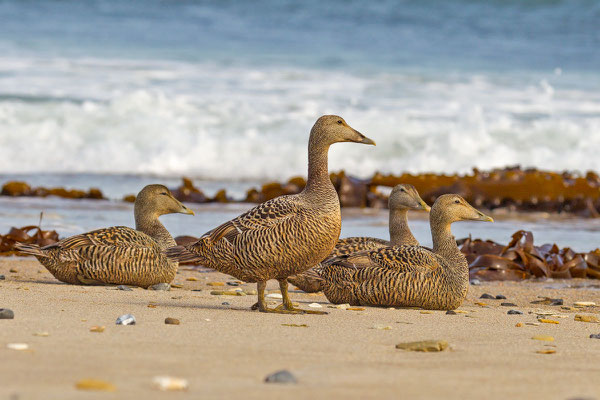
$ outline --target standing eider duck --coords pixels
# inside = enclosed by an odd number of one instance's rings
[[[390,240],[368,237],[351,237],[339,239],[334,249],[324,261],[336,257],[361,251],[372,250],[384,247],[399,245],[405,245],[418,246],[419,243],[412,233],[408,224],[407,214],[409,210],[422,210],[429,211],[430,207],[424,202],[413,185],[407,184],[399,184],[394,187],[388,199],[389,217],[389,228]],[[312,293],[322,290],[318,276],[314,274],[313,267],[311,269],[300,274],[288,278],[288,281],[305,292]]]
[[[433,241],[433,251],[419,246],[395,246],[357,253],[332,259],[317,271],[322,280],[321,284],[327,298],[335,304],[348,303],[354,305],[391,306],[413,306],[428,309],[451,310],[460,306],[466,296],[469,284],[469,272],[466,258],[459,249],[449,227],[453,222],[467,220],[494,222],[492,218],[476,210],[458,195],[448,194],[439,197],[431,208],[430,223]]]
[[[96,230],[64,239],[54,244],[42,247],[35,245],[20,244],[16,248],[21,252],[35,256],[58,280],[73,284],[119,284],[146,287],[159,283],[170,283],[175,276],[178,266],[178,262],[168,259],[164,253],[167,248],[175,246],[175,241],[159,220],[159,216],[172,213],[194,214],[176,199],[164,185],[148,185],[141,190],[135,201],[134,210],[136,230],[123,226],[118,226]]]
[[[373,141],[351,127],[339,116],[327,115],[319,118],[311,130],[308,147],[308,178],[305,188],[298,194],[281,196],[261,204],[232,220],[227,222],[207,233],[194,244],[173,248],[168,252],[169,256],[181,260],[192,260],[247,282],[257,282],[258,292],[258,302],[255,306],[262,312],[287,313],[323,313],[319,312],[294,309],[288,294],[288,277],[306,270],[326,257],[333,249],[339,237],[341,226],[340,204],[337,193],[328,174],[328,150],[332,144],[340,142],[351,142],[375,145]],[[264,296],[266,282],[271,279],[278,280],[283,299],[283,308],[268,309]]]

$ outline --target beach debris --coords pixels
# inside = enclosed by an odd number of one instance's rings
[[[559,321],[551,320],[552,319],[539,318],[538,321],[542,323],[553,324],[557,324],[561,323]]]
[[[149,308],[157,308],[158,306],[158,305],[152,302],[151,302],[146,306]]]
[[[552,354],[556,353],[556,350],[554,349],[540,349],[542,350],[537,350],[536,353],[541,354]]]
[[[537,322],[527,322],[524,324],[528,325],[535,326],[540,326],[541,324]]]
[[[136,321],[135,317],[131,314],[124,314],[117,318],[116,323],[118,325],[135,325]]]
[[[507,314],[512,315],[520,315],[524,313],[518,310],[517,310],[512,309],[508,311]]]
[[[282,326],[293,327],[308,327],[308,325],[306,324],[301,324],[287,323],[283,323]]]
[[[523,323],[520,322],[516,324],[515,327],[523,327]]]
[[[600,333],[596,334],[590,334],[589,338],[596,339],[600,339]]]
[[[479,302],[475,302],[474,304],[479,306],[482,307],[487,307],[488,305],[487,303]]]
[[[556,299],[548,297],[538,296],[542,298],[541,300],[532,301],[531,304],[535,304],[552,305],[554,306],[563,305],[564,303],[563,299],[559,299],[561,298]]]
[[[499,305],[503,306],[512,307],[516,307],[517,305],[513,303],[508,302],[504,302]]]
[[[223,282],[210,282],[206,283],[206,285],[215,287],[218,286],[223,286],[227,285]]]
[[[109,382],[97,379],[82,379],[75,384],[76,389],[82,390],[99,391],[113,392],[117,390],[115,386]]]
[[[9,343],[6,345],[7,349],[20,351],[27,350],[29,349],[29,345],[25,343]]]
[[[5,275],[0,274],[0,280],[5,280]]]
[[[407,342],[400,343],[395,346],[396,348],[408,351],[427,352],[439,352],[443,351],[448,348],[448,343],[443,340],[427,340],[423,341]]]
[[[470,312],[465,310],[459,310],[457,309],[452,311],[456,312],[454,313],[461,314],[467,314]]]
[[[344,304],[330,305],[329,304],[328,308],[332,308],[346,310],[351,306],[347,303],[342,303]]]
[[[247,289],[243,290],[243,294],[244,293],[247,295],[256,295],[257,293],[256,289]]]
[[[160,283],[152,285],[149,287],[148,288],[149,290],[162,291],[168,291],[171,289],[171,285],[168,283],[163,283]]]
[[[449,315],[457,315],[457,313],[456,312],[452,310],[449,310],[444,314]]]
[[[311,303],[307,305],[309,306],[307,307],[316,308],[322,308],[322,305],[318,303]]]
[[[170,284],[171,288],[183,288],[183,285],[178,283],[172,283]]]
[[[105,326],[93,326],[90,328],[90,332],[99,333],[101,333],[105,331]]]
[[[580,307],[595,306],[596,304],[595,302],[587,301],[579,301],[574,303],[574,306]]]
[[[365,307],[347,307],[344,309],[351,311],[364,311],[365,309]]]
[[[155,376],[152,381],[154,387],[162,391],[183,391],[188,389],[189,385],[187,380],[182,378],[178,378],[169,376]]]
[[[536,335],[531,338],[531,339],[536,340],[543,341],[547,341],[551,342],[555,340],[554,337],[546,335]]]
[[[128,291],[132,291],[133,289],[131,287],[124,285],[119,285],[118,287],[117,285],[117,290]]]
[[[246,296],[247,294],[243,291],[235,291],[231,290],[227,291],[219,290],[214,290],[209,293],[212,295],[219,295],[238,296]]]
[[[186,278],[186,281],[197,281],[199,280],[195,277],[190,277]]]
[[[9,271],[11,273],[18,273],[18,270],[15,268],[10,268]]]
[[[221,304],[225,306],[229,306],[231,304],[228,302],[222,302]]]
[[[0,308],[0,319],[14,319],[14,312],[10,309]]]
[[[506,296],[505,296],[501,294],[498,295],[497,294],[495,298],[498,300],[507,299]]]
[[[175,318],[167,317],[164,322],[165,324],[170,325],[180,325],[180,320]]]
[[[49,332],[45,331],[41,331],[40,332],[36,332],[32,335],[34,336],[39,337],[48,337],[50,335]]]
[[[420,314],[433,314],[433,311],[426,310],[422,310],[421,309]]]
[[[281,370],[268,375],[267,375],[264,380],[265,383],[272,383],[289,384],[293,384],[297,383],[297,380],[293,374],[287,370]]]
[[[592,315],[588,315],[576,314],[574,318],[575,321],[591,323],[600,323],[600,319],[596,316]]]
[[[235,286],[240,286],[240,283],[236,281],[230,281],[226,282],[227,285],[237,287]]]
[[[392,328],[391,326],[387,325],[375,325],[371,327],[368,329],[383,330],[391,330]]]
[[[486,293],[485,293],[480,296],[480,299],[496,299],[496,297],[490,294]]]
[[[281,299],[283,298],[282,294],[278,293],[271,293],[264,296],[267,298]]]

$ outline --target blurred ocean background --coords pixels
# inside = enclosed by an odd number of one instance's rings
[[[378,142],[377,148],[347,144],[335,145],[330,152],[330,168],[361,176],[381,172],[468,172],[473,166],[484,169],[516,164],[554,170],[600,170],[600,2],[591,0],[547,0],[355,1],[351,0],[307,1],[40,1],[0,0],[0,181],[23,179],[35,185],[87,188],[96,185],[113,198],[138,191],[147,182],[176,183],[181,174],[194,178],[208,193],[224,186],[237,195],[254,183],[306,174],[308,132],[317,117],[328,112],[342,115],[349,124]],[[3,200],[0,228],[35,218],[32,204],[20,200],[19,206]],[[13,207],[29,210],[19,222],[11,219]],[[67,233],[94,226],[81,221],[72,229],[55,225]]]

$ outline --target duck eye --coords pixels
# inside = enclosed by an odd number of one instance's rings
[[[166,192],[162,192],[161,195],[168,195],[168,193]]]
[[[404,193],[406,192],[404,188],[401,188],[400,191]]]
[[[343,121],[339,120],[336,122],[341,125],[343,123],[341,122]]]
[[[457,204],[460,204],[460,201],[459,200],[455,200],[456,205]]]

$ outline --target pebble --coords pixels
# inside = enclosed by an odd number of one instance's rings
[[[541,318],[537,320],[539,321],[539,322],[551,324],[559,324],[559,321],[552,320],[548,319]]]
[[[174,283],[169,285],[172,287],[170,288],[183,288],[183,285],[182,284]]]
[[[517,306],[516,304],[508,302],[504,302],[500,304],[502,305],[501,306],[513,307]]]
[[[593,339],[600,339],[600,333],[598,334],[591,334],[589,337]]]
[[[315,308],[323,308],[321,307],[323,306],[318,303],[312,303],[308,304],[308,307]]]
[[[543,300],[538,300],[530,302],[533,304],[538,304],[553,305],[557,306],[558,305],[563,305],[564,303],[563,299],[557,298],[559,299],[553,299],[553,298],[538,296],[543,298],[541,299]]]
[[[446,313],[446,315],[457,315],[457,313],[456,312],[452,310],[448,310]]]
[[[347,307],[346,310],[355,311],[363,311],[366,309],[363,307]]]
[[[105,331],[105,326],[93,326],[90,328],[90,332],[101,333]]]
[[[33,334],[34,336],[41,337],[48,337],[49,335],[49,333],[45,331],[41,332],[37,332]]]
[[[278,293],[273,293],[266,295],[266,298],[272,298],[281,299],[283,298],[282,294]]]
[[[425,340],[427,341],[408,342],[396,344],[395,348],[409,351],[428,352],[439,352],[444,351],[448,346],[448,342],[441,340]]]
[[[199,280],[195,277],[189,277],[185,280],[190,281],[197,281]]]
[[[221,304],[227,306],[231,304],[228,302],[221,302],[223,303]]]
[[[497,298],[487,293],[485,293],[480,296],[481,299],[495,299]]]
[[[157,376],[153,378],[153,385],[158,389],[162,391],[178,391],[187,390],[189,386],[188,382],[186,379],[167,376]]]
[[[80,390],[84,390],[105,391],[112,392],[116,391],[116,387],[109,382],[104,381],[96,379],[85,379],[78,381],[75,385],[75,387]]]
[[[501,300],[501,299],[505,299],[507,298],[503,295],[499,294],[500,295],[496,295],[496,299]]]
[[[16,273],[19,271],[15,268],[12,268],[8,271],[12,273]]]
[[[14,313],[12,310],[3,308],[1,309],[0,310],[0,319],[14,319]]]
[[[5,275],[0,275],[0,280],[5,280]]]
[[[179,320],[175,318],[167,317],[164,322],[165,324],[172,325],[180,325],[180,321]]]
[[[551,342],[555,340],[554,337],[545,335],[536,335],[532,337],[533,340],[546,341],[547,341]]]
[[[598,317],[591,315],[586,315],[576,314],[574,318],[575,321],[585,322],[592,323],[600,323],[600,321],[598,318]]]
[[[536,353],[541,354],[552,354],[556,353],[556,350],[552,349],[544,349],[536,351]]]
[[[332,306],[327,306],[330,308],[334,308],[339,309],[346,310],[351,306],[347,303],[343,303],[345,304],[340,304]]]
[[[516,310],[509,310],[507,313],[507,314],[512,315],[518,315],[523,314],[523,312]]]
[[[117,318],[116,323],[118,325],[134,325],[136,324],[136,320],[134,316],[130,314],[126,314]]]
[[[283,325],[281,326],[296,327],[308,327],[308,325],[306,324],[298,324],[288,323],[284,323],[280,325]]]
[[[243,291],[246,295],[257,295],[257,291],[254,289],[248,289]]]
[[[391,326],[383,325],[375,325],[370,328],[370,329],[381,330],[391,330],[392,328]]]
[[[481,281],[480,280],[475,278],[475,279],[470,280],[470,284],[473,285],[480,285],[481,283]]]
[[[228,291],[218,290],[214,290],[209,293],[212,295],[220,295],[239,296],[243,296],[247,295],[245,292],[241,291]]]
[[[228,280],[227,285],[232,286],[238,286],[241,285],[237,282],[233,281],[229,281]]]
[[[433,313],[432,311],[424,310],[419,312],[421,313],[419,314],[433,314]]]
[[[150,290],[164,291],[168,291],[171,289],[171,285],[168,283],[159,283],[154,285],[153,285],[148,288]]]
[[[29,349],[29,348],[28,344],[24,343],[8,343],[6,346],[7,348],[12,350],[16,350],[20,351]]]
[[[587,301],[582,301],[578,302],[575,302],[574,305],[577,306],[595,306],[596,304],[595,302]]]
[[[293,384],[297,383],[295,376],[290,372],[286,370],[281,370],[267,376],[264,380],[265,383],[274,383]]]
[[[121,285],[117,286],[118,291],[119,290],[126,291],[132,291],[133,289],[125,285]]]
[[[488,305],[487,303],[479,302],[475,302],[475,306],[476,305],[483,307],[487,307]]]
[[[193,292],[200,292],[203,290],[201,289],[192,289]]]
[[[515,327],[523,327],[523,323],[520,322],[516,324]]]
[[[223,282],[208,282],[207,285],[210,286],[216,287],[217,286],[225,286],[225,283]]]

